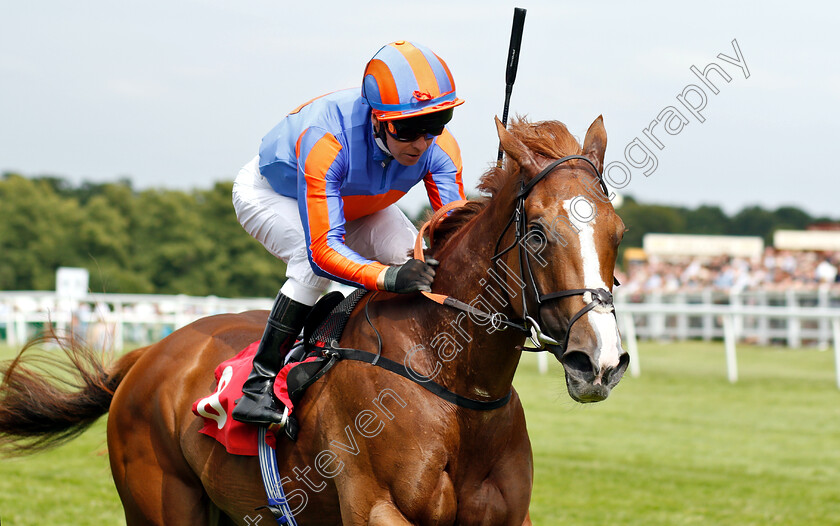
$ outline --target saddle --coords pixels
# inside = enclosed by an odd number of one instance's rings
[[[285,364],[278,375],[274,385],[274,396],[286,407],[287,421],[283,428],[288,439],[296,440],[298,429],[297,421],[293,414],[306,389],[325,374],[341,358],[336,355],[323,353],[325,348],[337,346],[350,315],[367,291],[360,288],[345,298],[341,292],[333,292],[324,296],[316,303],[305,322],[303,332],[286,357]],[[216,438],[231,454],[257,456],[257,427],[241,423],[229,417],[236,401],[241,395],[241,388],[250,371],[259,340],[248,346],[232,358],[218,365],[215,371],[216,389],[213,394],[195,401],[192,407],[193,413],[205,419],[200,433]],[[274,433],[269,433],[265,440],[273,447],[275,438]]]

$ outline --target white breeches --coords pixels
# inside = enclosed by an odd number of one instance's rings
[[[232,196],[237,218],[247,232],[256,239],[272,254],[287,264],[286,276],[287,280],[280,291],[295,301],[312,306],[318,298],[329,286],[331,281],[314,273],[308,260],[306,241],[299,213],[297,200],[277,193],[259,172],[257,156],[241,169],[234,182]],[[401,264],[407,261],[417,235],[417,229],[395,204],[382,210],[346,223],[345,243],[350,248],[365,258],[389,265]]]

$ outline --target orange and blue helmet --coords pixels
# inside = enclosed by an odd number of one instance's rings
[[[382,47],[368,63],[365,69],[362,87],[362,95],[371,107],[374,115],[381,121],[396,120],[448,110],[463,103],[461,99],[457,98],[454,80],[445,62],[428,48],[419,44],[403,41],[397,41]]]

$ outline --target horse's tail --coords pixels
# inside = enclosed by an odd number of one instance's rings
[[[134,350],[109,366],[105,353],[96,351],[74,339],[49,334],[29,342],[13,360],[0,364],[0,375],[4,376],[0,389],[0,451],[9,455],[22,455],[46,449],[75,438],[108,411],[115,390],[125,375],[138,359],[144,349]],[[41,349],[40,345],[48,342],[57,344],[69,362],[55,355],[59,352]]]

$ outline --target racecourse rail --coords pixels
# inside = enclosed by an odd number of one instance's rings
[[[728,379],[734,383],[738,378],[736,343],[743,342],[765,345],[778,344],[793,348],[814,347],[825,350],[833,346],[837,384],[840,389],[840,289],[824,287],[816,290],[803,290],[724,292],[709,289],[689,292],[626,294],[617,289],[615,299],[617,316],[626,347],[631,356],[631,374],[637,376],[642,372],[637,341],[643,339],[674,341],[694,339],[724,340]],[[127,344],[144,346],[199,318],[214,314],[271,308],[272,298],[248,298],[238,299],[177,295],[91,294],[75,299],[60,298],[52,291],[0,291],[0,339],[12,347],[19,346],[49,325],[63,332],[72,331],[94,344],[109,346],[120,352]],[[538,361],[541,372],[548,371],[548,356],[544,352]]]

